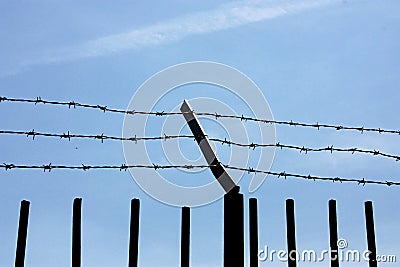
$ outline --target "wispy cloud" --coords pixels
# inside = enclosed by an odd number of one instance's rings
[[[178,18],[135,29],[129,32],[111,35],[96,39],[72,46],[65,47],[52,51],[41,57],[27,60],[19,66],[19,71],[38,65],[72,61],[81,59],[108,55],[125,51],[174,42],[190,35],[203,34],[211,33],[241,26],[286,15],[297,13],[328,4],[335,0],[288,0],[284,1],[266,0],[253,0],[247,1],[233,2],[205,12],[194,13]]]

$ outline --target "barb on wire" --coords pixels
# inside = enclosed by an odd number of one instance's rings
[[[215,112],[196,112],[197,115],[204,116],[213,117],[217,119],[219,118],[238,119],[242,121],[251,121],[269,124],[282,125],[305,127],[316,128],[318,131],[322,128],[327,128],[334,129],[338,131],[343,130],[350,130],[357,131],[361,133],[368,132],[384,133],[391,134],[400,135],[400,130],[393,130],[378,128],[369,128],[362,126],[352,126],[336,125],[313,123],[308,123],[289,121],[270,120],[259,118],[234,115],[219,114]],[[39,97],[35,99],[12,98],[6,97],[0,97],[0,102],[11,102],[34,103],[35,105],[39,103],[55,105],[61,105],[75,108],[79,107],[95,109],[105,112],[120,113],[134,115],[152,115],[159,116],[182,115],[182,112],[146,111],[126,110],[122,109],[110,108],[106,106],[98,105],[84,104],[73,101],[66,102],[58,101],[52,101],[44,100]]]
[[[319,148],[313,148],[302,146],[288,145],[279,143],[271,144],[263,144],[253,143],[247,144],[231,141],[231,140],[215,138],[209,138],[209,140],[218,143],[242,147],[247,147],[251,149],[270,147],[282,148],[296,150],[302,153],[306,154],[310,152],[329,152],[331,153],[336,152],[361,153],[390,158],[400,162],[400,156],[386,153],[376,150],[369,150],[357,148],[337,148],[330,146]],[[163,136],[149,137],[137,137],[136,135],[132,137],[121,137],[104,135],[104,133],[95,135],[75,134],[71,134],[70,131],[61,134],[57,133],[52,133],[36,132],[35,130],[29,131],[0,130],[0,134],[26,135],[28,137],[32,136],[34,140],[35,136],[54,137],[58,137],[61,139],[68,139],[69,141],[73,138],[81,138],[101,140],[101,144],[106,140],[131,141],[136,142],[141,141],[162,140],[166,141],[170,139],[187,138],[194,139],[194,135],[168,135],[164,133]]]
[[[202,168],[214,167],[218,165],[158,165],[153,163],[152,165],[127,165],[123,164],[119,165],[86,165],[82,164],[81,166],[77,165],[74,166],[45,164],[43,165],[20,165],[3,163],[0,167],[4,168],[4,170],[21,169],[41,169],[44,171],[50,171],[54,169],[62,169],[81,170],[86,171],[92,169],[117,169],[121,171],[133,168],[142,168],[158,170],[159,169],[172,169],[181,168],[185,169]],[[285,172],[277,172],[255,169],[250,167],[246,168],[227,165],[223,165],[225,168],[233,170],[242,171],[255,174],[260,173],[275,176],[278,178],[284,177],[285,179],[290,178],[294,178],[318,181],[345,182],[351,182],[356,183],[359,185],[373,184],[378,185],[399,186],[400,182],[389,181],[387,180],[383,181],[377,180],[368,180],[364,178],[353,178],[331,177],[325,177],[310,175],[297,174]]]

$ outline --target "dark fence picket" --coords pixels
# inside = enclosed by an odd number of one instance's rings
[[[28,225],[29,213],[30,202],[25,200],[22,200],[21,202],[19,220],[18,232],[17,243],[16,252],[15,263],[15,267],[24,267],[25,261],[26,244],[27,240]]]
[[[287,235],[288,257],[288,267],[296,267],[297,253],[296,247],[295,228],[295,219],[294,200],[292,199],[287,199],[286,202],[286,211],[287,231]]]
[[[374,223],[373,206],[371,201],[366,201],[365,204],[365,212],[366,222],[367,242],[368,250],[370,251],[369,258],[369,266],[372,267],[377,267],[377,261],[376,257],[377,253],[376,248],[375,234]]]
[[[258,214],[257,199],[255,198],[250,198],[249,201],[249,234],[250,238],[249,243],[249,248],[250,252],[249,253],[250,267],[255,267],[259,266],[258,261]]]
[[[224,195],[224,264],[225,267],[240,266],[244,266],[244,219],[243,194],[239,193],[239,187],[236,187]]]
[[[329,216],[328,214],[329,220],[329,224],[330,240],[331,260],[331,267],[339,267],[338,248],[338,243],[337,245],[338,240],[337,221],[336,200],[331,199],[328,204],[329,208]]]
[[[129,253],[128,266],[131,267],[136,267],[138,266],[138,262],[139,240],[139,227],[140,219],[139,221],[140,207],[140,200],[135,198],[131,200],[131,214],[130,225],[129,246]]]
[[[75,198],[73,202],[73,212],[72,233],[72,267],[80,267],[81,265],[81,213],[82,199],[80,198]]]
[[[189,267],[190,261],[189,254],[190,256],[190,208],[188,207],[182,207],[182,212],[181,233],[181,267]]]

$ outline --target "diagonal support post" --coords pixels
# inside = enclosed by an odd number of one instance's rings
[[[193,110],[189,104],[185,99],[180,109],[183,115],[199,146],[201,151],[207,162],[214,176],[218,181],[225,191],[228,192],[236,186],[236,184],[220,162],[216,154],[212,148],[209,140],[208,139]]]

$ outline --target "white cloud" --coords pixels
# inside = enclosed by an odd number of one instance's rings
[[[257,1],[252,1],[246,1],[234,2],[220,6],[216,9],[203,12],[195,13],[178,18],[135,29],[131,31],[107,36],[85,42],[74,46],[70,46],[55,50],[42,57],[25,61],[19,68],[19,72],[35,65],[49,64],[53,63],[73,61],[81,59],[108,55],[125,51],[173,42],[190,35],[211,33],[245,25],[277,17],[296,13],[328,4],[335,0],[310,0],[296,1],[292,0],[280,1],[263,0]]]

